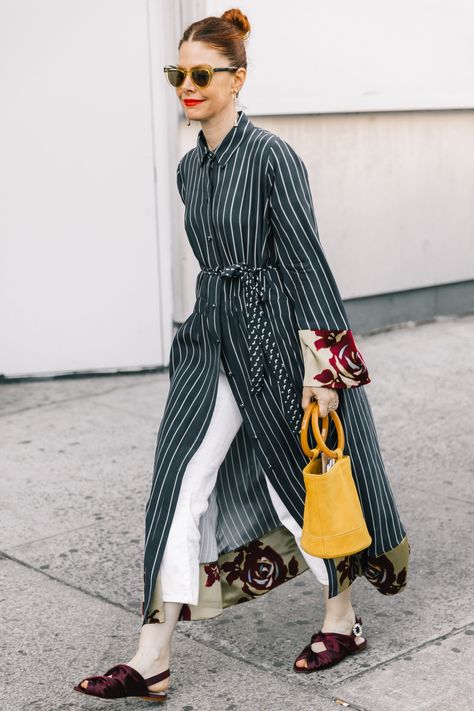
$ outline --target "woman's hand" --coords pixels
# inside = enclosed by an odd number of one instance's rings
[[[313,398],[313,397],[317,400],[319,408],[319,413],[320,417],[324,417],[328,414],[328,410],[336,410],[339,403],[339,399],[337,391],[332,388],[328,388],[323,386],[317,387],[304,386],[303,388],[301,405],[303,409],[307,408]]]

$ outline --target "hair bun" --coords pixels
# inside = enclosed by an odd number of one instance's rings
[[[249,36],[251,27],[247,16],[242,13],[240,9],[234,8],[224,12],[221,17],[234,25],[238,29],[244,40],[246,40]]]

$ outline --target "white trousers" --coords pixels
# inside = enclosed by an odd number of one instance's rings
[[[160,566],[160,577],[163,601],[184,603],[196,605],[198,601],[199,585],[200,518],[207,510],[210,496],[215,486],[219,468],[230,446],[242,423],[242,417],[239,406],[235,399],[221,364],[216,400],[214,409],[208,429],[200,446],[189,462],[184,472],[179,496]],[[309,567],[321,584],[328,584],[327,570],[323,559],[310,555],[301,548],[301,528],[288,511],[265,473],[265,478],[271,500],[281,524],[292,533],[299,548]]]

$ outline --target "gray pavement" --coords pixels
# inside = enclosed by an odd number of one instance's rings
[[[474,510],[473,473],[474,315],[405,326],[377,334],[355,337],[373,380],[366,388],[373,411],[383,455],[412,549],[407,590],[392,598],[379,594],[363,577],[353,584],[354,607],[362,616],[368,649],[321,674],[297,675],[291,671],[293,660],[322,621],[321,589],[309,571],[260,599],[231,608],[214,620],[178,624],[173,646],[171,689],[165,708],[169,711],[281,711],[326,711],[339,708],[337,697],[364,711],[444,711],[474,709],[473,664],[474,633],[472,527]],[[79,696],[72,688],[83,676],[102,673],[109,667],[132,657],[140,629],[144,511],[150,483],[156,435],[168,388],[168,373],[8,384],[0,387],[0,711],[83,709],[119,708],[146,704],[140,700],[102,701]]]

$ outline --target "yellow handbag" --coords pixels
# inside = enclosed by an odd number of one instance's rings
[[[338,441],[336,450],[332,451],[325,444],[328,432],[328,416],[322,418],[323,434],[318,428],[319,409],[317,401],[312,401],[305,410],[302,420],[300,435],[303,451],[311,459],[302,471],[306,490],[301,546],[307,553],[322,558],[343,557],[363,550],[371,543],[372,539],[367,528],[359,498],[352,474],[350,457],[343,454],[345,438],[341,420],[335,411],[328,411],[336,427]],[[318,447],[312,450],[308,444],[308,428],[310,420]],[[335,460],[331,467],[325,470],[321,452]]]

